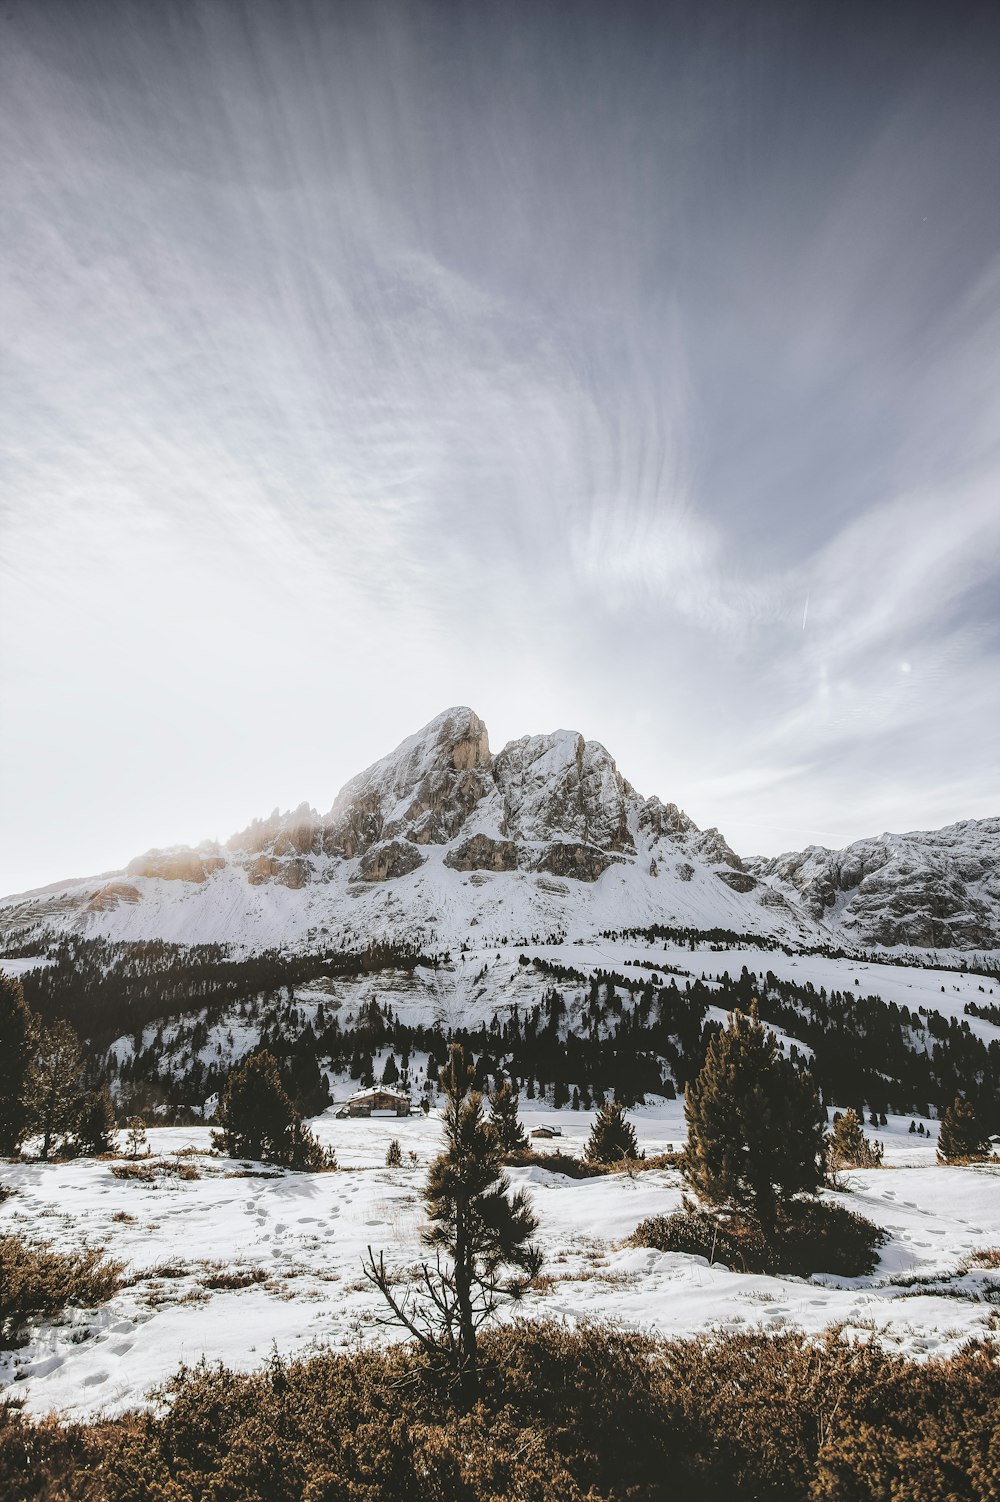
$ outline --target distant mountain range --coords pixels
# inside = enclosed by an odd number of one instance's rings
[[[968,820],[931,833],[884,834],[833,852],[819,846],[773,858],[739,858],[716,828],[701,831],[676,805],[637,794],[601,744],[569,731],[522,737],[492,754],[486,727],[472,709],[450,708],[346,785],[325,816],[307,806],[257,821],[225,843],[150,851],[119,872],[58,884],[0,901],[0,932],[73,932],[113,939],[235,943],[251,951],[270,947],[351,946],[384,940],[442,946],[458,944],[475,930],[477,944],[555,934],[571,939],[606,930],[654,925],[727,930],[766,937],[797,947],[819,944],[981,950],[1000,949],[1000,818]]]

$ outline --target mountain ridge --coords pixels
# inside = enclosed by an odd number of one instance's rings
[[[656,923],[731,929],[798,944],[839,942],[936,948],[1000,948],[1000,819],[966,820],[938,831],[872,837],[835,852],[819,845],[773,857],[739,857],[716,827],[702,830],[675,804],[637,794],[603,744],[569,730],[519,737],[493,753],[484,721],[466,705],[445,710],[345,784],[323,816],[306,804],[253,822],[224,842],[150,850],[119,871],[59,883],[0,900],[0,929],[46,928],[111,937],[237,943],[250,948],[334,940],[347,944],[384,941],[455,942],[475,926],[504,939],[539,930],[579,933]]]

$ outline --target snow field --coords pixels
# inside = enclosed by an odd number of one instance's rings
[[[111,1161],[3,1164],[0,1181],[18,1191],[0,1206],[0,1234],[14,1233],[67,1250],[99,1245],[126,1264],[130,1282],[102,1309],[70,1311],[63,1322],[37,1327],[28,1346],[0,1357],[0,1375],[36,1414],[51,1410],[76,1418],[132,1407],[185,1362],[221,1361],[241,1371],[261,1366],[273,1349],[294,1358],[318,1343],[344,1349],[400,1336],[376,1322],[382,1304],[360,1273],[368,1245],[402,1269],[419,1260],[424,1169],[441,1147],[438,1116],[339,1121],[329,1112],[312,1123],[320,1138],[337,1149],[341,1172],[297,1176],[251,1166],[248,1178],[232,1160],[208,1156],[209,1128],[150,1129],[151,1163],[164,1160],[194,1165],[198,1180],[159,1174],[152,1183],[114,1177]],[[891,1235],[871,1279],[799,1279],[736,1274],[698,1258],[621,1246],[641,1219],[678,1208],[683,1194],[679,1174],[658,1170],[575,1181],[537,1167],[509,1171],[514,1184],[527,1186],[539,1218],[547,1281],[519,1307],[525,1317],[606,1320],[671,1336],[752,1325],[820,1330],[834,1323],[869,1332],[913,1355],[942,1353],[997,1326],[998,1310],[985,1296],[1000,1277],[979,1270],[956,1276],[964,1258],[977,1249],[1000,1246],[1000,1167],[938,1167],[932,1140],[908,1135],[908,1120],[893,1118],[876,1135],[886,1143],[886,1168],[850,1174],[841,1202],[883,1225]],[[652,1155],[684,1140],[682,1104],[677,1100],[633,1112],[639,1143]],[[592,1120],[591,1112],[522,1111],[525,1126],[559,1125],[564,1136],[536,1146],[580,1153]],[[230,1272],[264,1280],[238,1289],[209,1285]],[[404,1167],[385,1169],[385,1149],[394,1137],[402,1143]]]

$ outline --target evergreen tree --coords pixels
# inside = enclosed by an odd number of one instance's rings
[[[615,1101],[600,1105],[583,1154],[589,1161],[606,1164],[618,1163],[624,1160],[635,1160],[640,1156],[634,1127],[625,1118],[623,1105]]]
[[[134,1159],[148,1153],[148,1140],[146,1134],[145,1124],[142,1117],[134,1114],[127,1123],[126,1148],[130,1157]]]
[[[398,1139],[392,1139],[387,1149],[385,1160],[386,1167],[398,1167],[402,1165],[402,1150],[401,1145]]]
[[[861,1122],[852,1108],[835,1116],[832,1130],[827,1139],[828,1164],[832,1172],[845,1168],[875,1168],[880,1166],[883,1156],[883,1144],[876,1142],[871,1143],[865,1138]]]
[[[391,1051],[387,1057],[383,1070],[381,1079],[383,1084],[390,1087],[396,1085],[399,1079],[399,1069],[394,1055]]]
[[[94,1155],[111,1152],[115,1144],[116,1130],[114,1106],[107,1084],[103,1084],[85,1096],[81,1104],[76,1132],[78,1146],[84,1154]]]
[[[778,1208],[782,1200],[800,1192],[814,1192],[822,1181],[826,1118],[812,1075],[782,1057],[775,1035],[760,1023],[755,1006],[749,1015],[738,1011],[730,1016],[727,1026],[711,1038],[702,1070],[685,1091],[685,1116],[689,1133],[682,1171],[697,1195],[711,1205],[729,1205],[753,1213],[766,1236],[773,1236]]]
[[[220,1130],[213,1134],[213,1144],[233,1157],[255,1159],[302,1171],[315,1172],[335,1169],[337,1164],[334,1152],[324,1148],[302,1119],[284,1087],[277,1061],[268,1051],[247,1056],[230,1070],[216,1113]]]
[[[952,1105],[946,1109],[942,1116],[936,1156],[943,1162],[987,1157],[990,1153],[990,1144],[980,1126],[974,1109],[971,1104],[957,1097]]]
[[[73,1134],[77,1126],[83,1091],[84,1056],[77,1034],[69,1023],[61,1019],[42,1029],[37,1053],[33,1063],[30,1087],[33,1107],[32,1126],[42,1137],[41,1158],[47,1161],[54,1143],[59,1139],[63,1142]]]
[[[422,1292],[399,1292],[380,1254],[377,1261],[370,1248],[363,1272],[391,1306],[390,1322],[402,1324],[433,1358],[445,1360],[464,1400],[471,1403],[477,1392],[477,1331],[495,1309],[501,1292],[517,1296],[541,1267],[541,1253],[530,1241],[538,1226],[524,1190],[514,1194],[501,1166],[502,1150],[498,1136],[484,1116],[482,1094],[472,1089],[473,1074],[461,1045],[452,1045],[448,1064],[443,1070],[445,1151],[432,1163],[423,1197],[429,1224],[424,1243],[436,1253],[436,1265],[422,1264]],[[501,1277],[505,1268],[514,1269],[514,1276],[504,1284]]]
[[[16,979],[0,972],[0,1155],[12,1155],[16,1153],[29,1129],[31,1117],[29,1086],[40,1021],[25,1004],[21,983]]]
[[[503,1152],[507,1154],[522,1150],[527,1147],[527,1139],[518,1115],[519,1099],[518,1093],[509,1080],[501,1079],[488,1097],[491,1124],[499,1139]]]
[[[277,1062],[272,1054],[265,1051],[245,1057],[230,1070],[216,1116],[221,1130],[213,1135],[214,1142],[232,1157],[243,1157],[263,1161],[280,1161],[290,1154],[289,1134],[296,1115],[293,1105],[282,1083]]]

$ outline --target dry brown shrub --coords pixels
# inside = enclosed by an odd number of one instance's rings
[[[819,1271],[852,1277],[868,1275],[878,1263],[878,1250],[887,1239],[886,1233],[872,1222],[830,1201],[801,1200],[791,1202],[778,1212],[774,1237],[765,1237],[758,1223],[746,1214],[716,1214],[700,1209],[682,1209],[668,1216],[656,1216],[639,1224],[628,1244],[700,1256],[743,1273],[759,1272],[808,1276]]]
[[[667,1342],[603,1327],[568,1329],[555,1323],[505,1327],[483,1336],[480,1400],[462,1412],[413,1348],[320,1355],[290,1365],[277,1360],[253,1377],[204,1366],[182,1372],[166,1387],[159,1409],[83,1430],[10,1422],[7,1444],[0,1424],[0,1494],[17,1502],[275,1502],[661,1502],[996,1502],[1000,1459],[1000,1371],[993,1346],[973,1345],[953,1358],[919,1364],[832,1331],[818,1340],[793,1331],[769,1336],[758,1331]],[[34,1455],[31,1471],[5,1493],[5,1455]]]
[[[973,1250],[963,1261],[962,1268],[1000,1269],[1000,1247],[990,1247]]]
[[[91,1249],[69,1254],[55,1252],[44,1246],[31,1246],[15,1235],[0,1236],[0,1348],[13,1346],[22,1342],[25,1325],[33,1318],[52,1319],[70,1305],[93,1307],[111,1298],[121,1285],[122,1264],[105,1259],[103,1250]]]
[[[203,1287],[212,1290],[237,1290],[265,1282],[268,1275],[262,1268],[240,1268],[236,1269],[221,1270],[209,1273],[201,1279]]]

